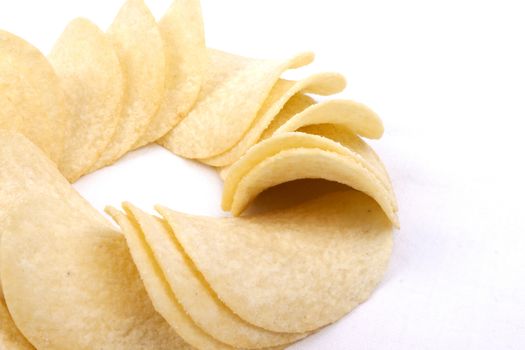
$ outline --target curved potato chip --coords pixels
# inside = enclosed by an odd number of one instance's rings
[[[392,227],[375,201],[355,190],[334,193],[292,208],[251,217],[233,218],[209,218],[181,214],[162,207],[156,207],[168,222],[184,250],[222,301],[234,312],[249,323],[277,332],[301,332],[310,331],[336,321],[369,297],[386,270],[392,247]]]
[[[35,349],[24,337],[16,327],[10,315],[4,302],[3,298],[0,297],[0,349],[11,350],[33,350]]]
[[[159,140],[160,144],[176,154],[186,158],[197,159],[209,158],[223,153],[238,143],[249,128],[266,98],[282,73],[288,69],[300,67],[310,63],[314,58],[312,53],[303,53],[285,61],[251,59],[215,50],[209,49],[210,61],[200,94],[190,113],[172,130],[163,138]]]
[[[66,109],[63,92],[60,86],[59,80],[48,61],[36,48],[22,39],[10,33],[0,30],[0,129],[15,131],[23,134],[43,150],[57,165],[62,155],[66,126],[69,122],[69,116]]]
[[[107,147],[103,152],[91,170],[95,170],[113,163],[134,147],[159,108],[165,91],[165,71],[166,57],[164,45],[159,27],[153,16],[142,0],[128,0],[123,6],[107,33],[114,44],[120,61],[126,81],[122,114],[120,118],[116,131]]]
[[[356,156],[344,155],[335,152],[312,148],[296,148],[283,151],[266,159],[254,167],[239,181],[232,199],[230,210],[233,215],[240,215],[250,202],[263,191],[276,185],[300,179],[323,179],[344,184],[370,196],[377,202],[394,225],[398,228],[398,220],[391,195],[378,178],[363,166],[361,161]]]
[[[223,154],[200,161],[212,166],[221,167],[229,165],[233,163],[238,159],[252,146],[258,141],[264,131],[291,97],[300,92],[315,94],[326,96],[341,92],[346,86],[345,78],[341,75],[336,73],[324,73],[313,75],[300,81],[295,81],[279,80],[274,87],[268,96],[249,130],[235,146]]]
[[[153,255],[153,253],[146,243],[143,235],[137,223],[133,222],[129,217],[114,208],[108,207],[105,211],[120,225],[125,236],[133,259],[138,269],[139,273],[155,308],[171,326],[185,341],[199,349],[203,349],[232,350],[233,348],[216,340],[207,334],[196,325],[185,312],[174,295]]]
[[[392,198],[392,204],[396,212],[398,208],[396,198],[389,175],[382,161],[372,148],[362,139],[354,133],[349,130],[342,124],[315,124],[310,126],[306,126],[299,129],[300,132],[318,135],[330,139],[339,143],[345,147],[355,152],[366,161],[366,168],[377,176],[388,190]]]
[[[300,113],[309,107],[317,103],[313,98],[307,95],[299,93],[290,98],[290,100],[284,105],[282,110],[278,113],[267,128],[265,129],[260,138],[259,141],[263,140],[273,135],[274,132],[283,125],[289,120],[296,115]]]
[[[205,46],[204,29],[200,4],[199,0],[175,0],[172,6],[160,21],[159,25],[166,49],[166,89],[164,97],[159,109],[151,121],[146,131],[141,137],[139,142],[136,146],[141,146],[157,140],[171,130],[190,110],[197,98],[200,90],[207,61],[207,51]]]
[[[37,147],[21,136],[0,131],[0,218],[1,254],[0,267],[4,296],[13,320],[23,335],[38,349],[172,349],[182,347],[184,343],[153,308],[131,258],[123,236],[112,228],[111,224],[82,198]]]
[[[347,132],[345,138],[345,144],[339,142],[343,137],[343,132],[340,136],[328,126],[324,129],[315,125],[316,129],[310,130],[318,134],[309,134],[302,132],[286,132],[261,142],[250,149],[248,153],[231,167],[225,175],[222,203],[223,210],[232,210],[233,203],[237,192],[238,187],[244,177],[248,174],[259,164],[269,158],[273,157],[286,150],[291,150],[299,148],[317,149],[332,152],[349,157],[370,173],[373,178],[380,182],[382,187],[387,190],[392,207],[396,210],[397,206],[391,184],[387,174],[379,160],[369,153],[373,151],[361,140],[358,137]],[[300,167],[296,163],[295,168]]]
[[[126,203],[124,207],[129,215],[134,218],[141,228],[147,244],[153,254],[172,290],[174,295],[187,313],[199,327],[216,339],[237,348],[257,349],[291,343],[305,337],[308,334],[278,333],[265,330],[247,323],[237,316],[221,302],[207,284],[204,279],[186,255],[168,226],[163,221],[153,217]]]
[[[60,79],[65,92],[67,104],[72,115],[68,134],[65,140],[64,151],[59,166],[62,173],[70,182],[74,182],[88,170],[94,163],[108,144],[116,129],[121,114],[124,84],[120,63],[114,48],[112,44],[106,36],[96,25],[85,19],[80,18],[70,22],[58,40],[48,58]]]
[[[288,120],[274,131],[275,134],[291,131],[295,131],[303,127],[311,125],[326,124],[338,125],[342,126],[358,135],[371,139],[378,139],[382,137],[384,129],[381,119],[373,111],[363,104],[348,100],[328,100],[311,106],[301,111]]]

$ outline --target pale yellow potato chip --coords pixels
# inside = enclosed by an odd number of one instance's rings
[[[305,79],[298,81],[279,80],[274,87],[268,96],[249,130],[235,146],[223,154],[210,158],[201,160],[202,162],[212,166],[221,167],[229,165],[233,163],[237,160],[252,146],[258,141],[262,134],[286,103],[295,95],[301,92],[326,96],[341,92],[346,86],[345,78],[341,75],[336,73],[323,73],[313,75]]]
[[[140,146],[155,141],[167,133],[187,115],[197,98],[201,87],[204,74],[208,60],[201,9],[199,0],[174,0],[173,4],[158,24],[163,37],[166,50],[166,89],[164,97],[159,109],[153,118],[136,146]]]
[[[59,166],[62,173],[70,182],[74,182],[86,172],[94,163],[108,144],[115,131],[120,118],[124,91],[124,81],[119,59],[111,42],[107,37],[96,25],[85,19],[80,18],[70,22],[58,40],[48,58],[61,81],[62,86],[65,92],[67,105],[72,115],[68,133],[66,137],[64,151]]]
[[[153,253],[145,241],[144,236],[137,223],[133,221],[123,213],[113,208],[109,207],[105,210],[120,226],[126,238],[133,260],[137,267],[142,280],[155,308],[181,337],[188,343],[198,349],[223,350],[234,349],[234,348],[219,342],[207,334],[194,323],[177,300],[164,276],[162,271],[155,259]]]
[[[363,104],[348,100],[325,100],[300,111],[274,130],[274,134],[291,131],[295,131],[303,127],[311,125],[325,124],[340,125],[358,135],[371,139],[378,139],[382,137],[384,129],[381,119],[373,111]]]
[[[295,207],[250,217],[234,218],[211,218],[194,216],[178,213],[162,207],[156,208],[169,223],[180,244],[221,300],[234,312],[248,322],[276,332],[303,332],[313,330],[336,321],[369,297],[381,279],[387,266],[392,247],[392,225],[376,202],[362,193],[350,190],[331,194]]]
[[[300,93],[298,93],[290,98],[290,100],[284,105],[282,110],[277,114],[270,124],[264,131],[259,140],[260,141],[265,139],[273,135],[276,130],[278,129],[294,116],[300,113],[309,107],[316,104],[315,99],[310,96]]]
[[[121,233],[114,230],[111,224],[82,198],[59,173],[55,166],[38,148],[21,136],[0,131],[0,221],[1,247],[0,272],[5,300],[15,324],[23,335],[38,349],[177,349],[184,344],[182,340],[153,308],[128,251],[125,240]]]
[[[300,67],[310,63],[313,59],[313,53],[306,53],[300,54],[287,60],[264,60],[247,58],[215,50],[209,49],[210,60],[201,91],[193,108],[187,116],[171,131],[164,138],[160,139],[159,143],[176,154],[187,158],[196,159],[209,158],[220,154],[232,148],[242,137],[252,124],[269,93],[283,72],[288,69]]]
[[[392,205],[397,212],[398,207],[391,181],[385,166],[379,157],[371,147],[362,139],[354,133],[346,128],[343,124],[335,124],[323,124],[306,126],[299,129],[300,132],[308,133],[322,136],[337,142],[356,153],[366,162],[366,168],[377,176],[388,190],[392,198]]]
[[[286,344],[293,342],[305,337],[308,334],[278,333],[268,331],[250,324],[244,321],[230,310],[220,301],[199,272],[188,258],[169,227],[164,221],[151,216],[128,203],[123,205],[129,215],[133,217],[140,226],[147,244],[170,286],[173,293],[186,312],[199,327],[216,339],[222,342],[238,348],[256,349]]]
[[[248,153],[231,167],[225,175],[222,203],[223,210],[232,210],[239,184],[254,168],[267,159],[273,157],[286,150],[291,150],[299,148],[306,148],[323,150],[336,153],[350,158],[366,171],[372,179],[387,191],[391,206],[396,210],[397,206],[394,193],[389,179],[380,161],[370,148],[358,137],[349,132],[338,132],[332,125],[310,126],[312,134],[301,132],[286,132],[263,141],[250,149]],[[293,168],[300,168],[300,164],[293,164]],[[344,139],[345,143],[339,142]]]
[[[276,185],[300,179],[323,179],[344,184],[370,196],[377,202],[394,225],[398,227],[398,220],[392,197],[389,192],[377,177],[364,166],[358,157],[340,154],[335,152],[312,148],[296,148],[283,151],[262,161],[254,167],[239,181],[232,199],[230,210],[233,215],[240,215],[251,201],[257,197],[261,192]]]
[[[164,43],[159,27],[153,16],[142,0],[128,0],[123,6],[108,31],[109,37],[112,41],[118,54],[126,83],[124,97],[122,114],[115,132],[110,142],[91,170],[95,170],[113,163],[133,148],[145,131],[158,109],[165,94],[166,58]]]
[[[347,100],[334,100],[324,101],[317,104],[311,97],[301,94],[297,94],[288,101],[281,111],[272,121],[260,138],[258,142],[265,140],[273,135],[294,131],[311,126],[323,124],[333,125],[346,134],[350,132],[369,138],[380,138],[383,133],[383,126],[379,117],[372,111],[362,104]],[[229,170],[234,164],[219,169],[219,173],[222,179],[225,179]],[[379,158],[375,158],[380,162]]]
[[[7,350],[33,350],[35,349],[24,337],[17,328],[12,319],[8,311],[3,298],[0,297],[0,349]]]
[[[55,163],[59,162],[63,150],[66,127],[70,121],[59,80],[48,61],[35,47],[15,35],[0,30],[0,129],[15,131],[24,135],[41,148]]]

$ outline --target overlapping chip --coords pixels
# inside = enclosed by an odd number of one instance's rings
[[[246,151],[257,142],[263,132],[271,123],[274,118],[279,112],[290,98],[300,92],[328,96],[342,91],[346,85],[345,79],[342,75],[333,73],[326,73],[313,75],[301,81],[296,81],[279,80],[272,90],[259,111],[249,130],[235,146],[226,152],[217,156],[208,159],[200,160],[207,164],[218,167],[226,166],[231,164],[241,157]]]
[[[367,298],[380,280],[386,268],[392,245],[392,225],[378,205],[369,197],[356,191],[345,191],[328,195],[292,208],[251,217],[233,218],[209,218],[181,214],[162,207],[156,207],[170,225],[174,234],[186,253],[221,300],[234,312],[247,322],[275,332],[302,332],[314,330],[337,320]]]
[[[110,141],[120,120],[124,93],[124,81],[120,63],[112,43],[98,27],[86,19],[79,18],[71,22],[58,40],[49,56],[50,61],[59,77],[66,96],[67,105],[71,115],[71,120],[65,140],[64,151],[59,165],[61,171],[70,182],[74,182],[93,165]]]
[[[15,325],[9,313],[5,304],[4,300],[0,297],[0,349],[19,350],[33,350],[35,349],[23,336]]]
[[[146,131],[150,122],[159,108],[165,94],[166,72],[166,54],[162,35],[158,25],[153,16],[142,0],[127,0],[109,29],[108,34],[114,45],[118,54],[126,82],[122,114],[115,132],[110,142],[92,168],[92,171],[113,163],[133,148],[140,138]]]
[[[0,224],[1,246],[0,272],[4,296],[15,324],[24,336],[38,349],[177,349],[184,346],[184,342],[154,310],[131,259],[123,236],[103,217],[72,189],[53,164],[38,148],[21,136],[0,131]]]
[[[306,334],[280,333],[271,332],[252,325],[244,321],[232,312],[215,294],[189,259],[166,223],[149,215],[130,204],[125,204],[124,207],[129,216],[138,224],[144,238],[146,248],[152,251],[154,257],[175,296],[186,312],[199,327],[216,339],[233,347],[250,349],[276,346],[293,342],[306,336]]]
[[[176,154],[190,159],[203,159],[213,157],[225,152],[237,144],[249,128],[268,95],[283,72],[289,69],[296,68],[309,64],[314,58],[312,53],[304,53],[285,60],[264,60],[247,58],[215,50],[209,50],[210,60],[201,91],[197,101],[190,113],[171,131],[159,143]]]
[[[140,146],[157,140],[166,134],[184,118],[193,106],[199,94],[208,60],[207,51],[205,47],[204,28],[199,0],[175,0],[172,6],[160,21],[159,26],[164,41],[166,57],[165,74],[165,94],[160,106],[136,146]]]
[[[22,39],[10,33],[0,30],[0,129],[15,131],[23,134],[44,150],[48,157],[56,163],[60,161],[62,155],[66,133],[68,129],[69,118],[59,80],[47,59],[34,47]]]

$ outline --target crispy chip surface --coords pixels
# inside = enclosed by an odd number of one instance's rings
[[[116,131],[107,147],[92,168],[94,170],[113,163],[133,148],[145,131],[158,109],[165,94],[166,67],[166,58],[164,42],[158,25],[153,16],[142,0],[128,0],[123,6],[109,29],[108,34],[116,49],[123,70],[125,82],[125,89],[122,113]]]
[[[286,103],[295,95],[301,92],[326,96],[341,92],[346,86],[346,81],[342,75],[335,73],[323,73],[313,75],[301,81],[295,81],[279,80],[272,90],[259,111],[251,127],[238,143],[234,147],[222,154],[212,158],[202,160],[202,162],[213,166],[220,167],[226,166],[232,164],[238,159],[252,146],[259,140],[262,134]]]
[[[245,218],[208,218],[181,214],[162,207],[157,208],[169,223],[185,251],[222,301],[244,320],[268,330],[286,332],[302,332],[316,329],[337,320],[367,298],[379,282],[387,266],[392,246],[392,225],[376,202],[356,190],[331,194],[289,209]]]
[[[121,227],[127,241],[131,254],[141,276],[143,282],[155,308],[181,337],[190,344],[199,349],[209,349],[226,350],[234,348],[220,342],[216,340],[199,328],[186,313],[184,309],[174,295],[161,269],[156,261],[152,252],[145,241],[144,236],[138,224],[123,213],[113,208],[107,208],[106,210]]]
[[[66,110],[64,94],[61,88],[59,80],[47,59],[34,47],[22,39],[10,33],[0,30],[0,129],[15,131],[24,135],[37,145],[57,164],[60,160],[63,150],[65,135],[69,121],[69,115]]]
[[[24,337],[16,327],[8,311],[4,301],[2,297],[0,297],[0,349],[13,350],[33,350],[35,349]]]
[[[132,216],[141,227],[146,243],[151,250],[164,276],[169,284],[174,295],[187,313],[199,327],[216,339],[237,348],[259,348],[275,346],[290,343],[306,336],[306,334],[280,333],[271,332],[249,324],[236,315],[221,302],[185,253],[167,224],[162,220],[155,218],[133,206],[129,204],[124,204],[128,214]]]
[[[136,146],[140,146],[155,141],[166,134],[186,116],[197,99],[202,83],[208,59],[207,50],[205,46],[204,29],[200,4],[199,0],[175,0],[170,8],[159,23],[160,31],[164,40],[166,56],[166,80],[165,94],[159,109],[153,118]]]
[[[374,198],[394,225],[399,225],[395,207],[394,200],[388,190],[374,174],[366,168],[359,157],[350,154],[344,155],[335,152],[312,148],[293,148],[278,153],[265,159],[254,167],[239,181],[232,200],[230,209],[233,215],[240,215],[257,195],[269,188],[283,183],[301,179],[323,179],[344,184],[357,190],[365,193]]]
[[[49,59],[61,81],[62,86],[65,92],[67,105],[71,115],[71,120],[65,140],[64,151],[59,165],[62,173],[70,182],[74,182],[88,170],[94,163],[111,140],[120,119],[124,90],[124,81],[119,59],[111,42],[107,37],[96,25],[85,19],[80,18],[70,22],[50,53]]]
[[[306,65],[313,60],[313,54],[309,53],[300,54],[287,60],[264,60],[248,58],[210,49],[209,53],[210,61],[198,99],[190,113],[171,131],[158,142],[176,154],[187,158],[202,159],[216,156],[228,150],[239,142],[252,123],[274,85],[285,70]]]
[[[183,346],[184,342],[154,310],[131,258],[122,234],[114,230],[111,224],[74,191],[68,182],[38,148],[22,136],[0,131],[0,222],[1,248],[0,271],[5,299],[15,323],[27,339],[38,349],[175,349]]]

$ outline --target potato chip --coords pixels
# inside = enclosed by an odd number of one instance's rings
[[[123,236],[112,228],[111,224],[74,191],[68,182],[38,148],[21,136],[0,131],[0,219],[1,249],[0,271],[5,300],[14,321],[22,334],[38,349],[177,349],[183,346],[183,341],[153,308],[131,258]]]
[[[257,142],[263,132],[269,125],[290,98],[300,92],[322,95],[326,96],[341,92],[346,87],[346,83],[345,79],[342,75],[334,73],[326,73],[322,74],[316,74],[300,81],[295,81],[279,80],[268,96],[249,130],[235,146],[223,154],[211,158],[200,160],[209,165],[220,167],[226,166],[232,164],[238,159],[252,146]]]
[[[135,221],[139,224],[149,250],[151,250],[157,262],[172,290],[174,295],[187,313],[199,327],[216,339],[237,348],[246,348],[250,349],[274,346],[290,343],[306,336],[306,334],[278,333],[265,330],[247,323],[229,310],[217,297],[207,284],[202,276],[187,257],[182,248],[166,223],[143,212],[128,203],[123,206],[130,216],[134,217]]]
[[[300,179],[323,179],[344,184],[368,195],[375,199],[388,217],[397,228],[398,220],[393,202],[394,200],[387,189],[383,185],[379,179],[362,164],[362,160],[354,156],[340,154],[335,152],[312,148],[293,148],[279,153],[266,159],[254,167],[239,181],[232,200],[230,210],[233,215],[240,215],[254,198],[263,191],[276,185]]]
[[[212,157],[225,152],[237,144],[252,124],[269,93],[283,72],[288,69],[300,67],[310,63],[313,59],[313,53],[304,53],[287,60],[263,60],[247,58],[215,50],[209,50],[210,60],[201,91],[196,103],[190,113],[171,131],[158,142],[175,154],[192,159],[203,159]]]
[[[126,84],[125,89],[122,113],[116,131],[107,147],[104,151],[91,170],[95,170],[113,163],[134,147],[146,129],[158,109],[165,94],[166,58],[164,44],[159,27],[153,16],[142,0],[127,0],[109,29],[108,34],[116,49],[123,71]]]
[[[331,194],[295,207],[251,217],[231,218],[207,218],[178,213],[162,207],[156,208],[169,223],[180,244],[217,295],[232,311],[248,322],[263,328],[277,332],[301,332],[310,331],[336,321],[369,297],[383,275],[388,263],[392,247],[392,225],[376,202],[362,193],[350,190]]]
[[[58,163],[62,155],[66,126],[69,122],[69,116],[66,110],[63,91],[60,86],[59,80],[48,61],[37,49],[22,39],[4,31],[0,31],[0,129],[15,131],[21,133],[31,140],[43,150],[49,158]]]
[[[382,137],[384,129],[381,119],[370,109],[362,104],[349,100],[336,99],[321,102],[303,110],[294,115],[275,130],[274,133],[279,133],[298,130],[303,127],[311,125],[327,124],[340,125],[358,135],[371,139],[378,139]]]
[[[143,282],[155,308],[173,328],[185,341],[199,349],[221,349],[226,350],[235,348],[219,342],[207,334],[197,326],[185,312],[183,308],[179,303],[174,295],[154,257],[153,253],[145,241],[143,234],[136,222],[134,222],[123,213],[113,208],[107,207],[106,211],[120,225],[125,236],[134,261],[138,269]]]
[[[3,298],[0,297],[0,349],[11,350],[33,350],[35,349],[24,337],[16,327],[10,315],[4,302]]]
[[[66,100],[69,110],[72,114],[63,154],[59,166],[62,173],[70,182],[74,182],[88,170],[94,163],[108,144],[116,129],[121,113],[124,88],[123,76],[119,60],[112,44],[105,34],[95,25],[86,19],[78,18],[69,24],[55,45],[49,57],[51,63],[60,79],[66,95]]]
[[[290,100],[284,105],[282,109],[274,118],[271,122],[269,126],[264,130],[259,140],[263,140],[273,135],[276,130],[283,125],[289,120],[296,115],[300,113],[309,107],[316,104],[316,100],[310,96],[300,93],[298,93],[290,98]]]
[[[207,51],[205,47],[204,28],[199,0],[175,0],[172,6],[160,21],[159,25],[166,49],[166,89],[164,97],[159,109],[151,121],[137,146],[140,146],[155,141],[170,131],[188,113],[198,97],[207,63]]]
[[[321,136],[333,140],[356,153],[361,157],[366,164],[365,167],[376,176],[377,176],[389,192],[392,198],[392,205],[397,212],[397,202],[390,178],[386,169],[380,158],[370,146],[358,136],[354,133],[350,131],[342,124],[320,124],[318,125],[311,125],[300,128],[299,131]]]
[[[329,151],[348,157],[359,164],[374,181],[387,191],[393,210],[397,209],[395,198],[388,175],[375,154],[363,141],[356,136],[348,132],[339,134],[329,125],[317,126],[309,131],[318,135],[299,132],[286,132],[266,140],[251,148],[245,156],[231,167],[225,176],[222,204],[223,210],[232,210],[235,197],[240,183],[254,168],[269,158],[273,157],[286,150],[292,150],[298,148],[308,148]],[[294,164],[294,168],[299,168],[299,164]],[[345,143],[339,142],[344,139]]]

